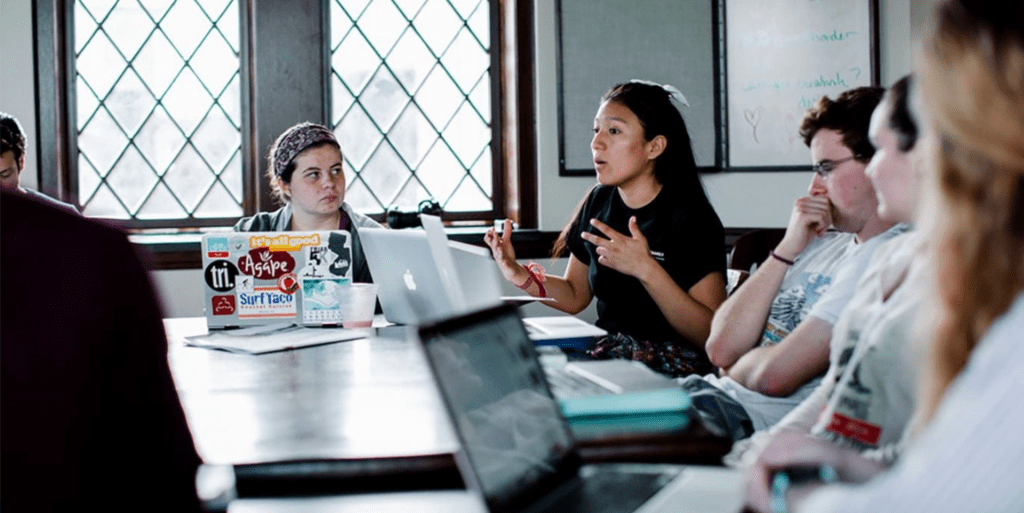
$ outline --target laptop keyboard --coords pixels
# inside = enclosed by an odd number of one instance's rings
[[[544,366],[544,372],[552,392],[554,396],[559,397],[587,396],[598,395],[606,395],[613,394],[614,392],[597,384],[597,383],[573,373],[567,371],[562,367]]]
[[[652,497],[674,477],[674,473],[646,472],[625,472],[617,470],[615,466],[608,467],[601,465],[582,469],[581,480],[566,493],[539,508],[545,512],[572,513],[576,512],[599,513],[628,513],[636,510]]]

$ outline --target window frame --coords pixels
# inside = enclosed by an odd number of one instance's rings
[[[266,150],[281,131],[301,120],[330,123],[330,55],[329,32],[330,0],[298,0],[290,2],[259,2],[255,0],[237,0],[241,19],[240,64],[242,118],[243,216],[277,209],[264,173]],[[509,217],[525,228],[537,227],[536,127],[534,110],[533,21],[534,0],[490,0],[491,19],[492,163],[492,211],[445,214],[445,220],[469,224],[490,225],[491,219]],[[77,204],[77,160],[73,12],[75,0],[33,1],[39,189],[44,193]],[[138,232],[153,230],[195,232],[202,228],[230,226],[237,218],[188,219],[184,220],[132,220],[118,221],[124,228]],[[320,26],[320,37],[297,38],[293,34],[310,26]],[[320,81],[300,81],[288,80],[288,76],[316,76]],[[373,216],[383,221],[383,213]]]

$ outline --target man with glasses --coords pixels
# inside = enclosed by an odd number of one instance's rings
[[[805,116],[799,131],[811,153],[815,172],[807,195],[796,200],[784,238],[757,270],[715,313],[706,347],[710,360],[721,370],[719,375],[691,376],[680,381],[690,393],[695,407],[705,421],[738,440],[772,426],[811,393],[829,366],[829,344],[832,327],[855,290],[857,281],[877,244],[907,229],[878,219],[876,194],[864,170],[875,152],[867,137],[870,119],[884,92],[880,87],[862,87],[843,92],[834,101],[825,96]]]

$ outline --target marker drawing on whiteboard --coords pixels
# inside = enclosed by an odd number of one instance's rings
[[[761,120],[764,108],[760,106],[753,110],[748,109],[744,109],[743,113],[746,121],[752,128],[752,133],[755,143],[760,143],[757,133],[757,127]]]

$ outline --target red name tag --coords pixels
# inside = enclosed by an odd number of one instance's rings
[[[880,436],[881,431],[880,427],[860,420],[848,417],[838,413],[833,413],[832,418],[827,430],[858,441],[874,446],[876,446]]]

